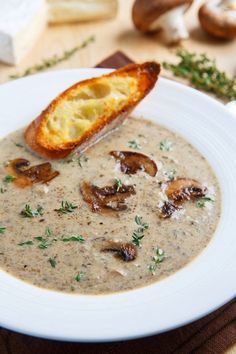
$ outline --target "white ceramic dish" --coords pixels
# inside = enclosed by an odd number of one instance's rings
[[[236,219],[235,215],[236,209],[236,119],[218,102],[194,90],[168,80],[160,79],[157,86],[135,111],[135,115],[142,115],[180,133],[199,149],[212,165],[218,177],[222,192],[222,215],[216,234],[205,251],[186,267],[175,274],[155,284],[136,290],[112,295],[88,296],[68,295],[34,287],[0,271],[0,326],[31,335],[69,341],[106,341],[121,340],[156,334],[180,326],[204,316],[236,296]],[[54,96],[75,82],[92,76],[96,76],[108,71],[100,69],[82,69],[53,72],[29,77],[5,84],[0,87],[0,137],[30,122],[48,103]]]

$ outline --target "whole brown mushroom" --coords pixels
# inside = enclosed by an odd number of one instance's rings
[[[168,43],[177,43],[183,39],[189,38],[189,36],[184,20],[184,14],[189,8],[194,0],[136,0],[133,6],[132,15],[133,22],[137,29],[144,32],[151,32],[156,31],[162,29]]]
[[[206,3],[200,7],[199,12],[199,20],[204,31],[213,36],[218,38],[227,39],[231,39],[236,38],[236,0],[211,0]]]

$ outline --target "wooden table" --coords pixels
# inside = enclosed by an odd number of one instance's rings
[[[106,21],[80,24],[49,26],[34,47],[24,60],[16,67],[11,67],[0,63],[0,82],[7,81],[9,75],[17,72],[21,72],[26,68],[41,61],[43,58],[47,58],[55,54],[59,54],[77,45],[90,35],[96,35],[96,41],[83,50],[78,52],[69,60],[58,65],[53,69],[87,67],[91,67],[116,50],[121,49],[136,61],[154,60],[158,61],[169,60],[175,60],[174,52],[176,48],[167,47],[164,43],[160,34],[147,37],[134,30],[131,20],[131,7],[134,0],[120,0],[120,7],[117,19]],[[226,42],[213,39],[204,34],[198,26],[198,20],[196,14],[196,9],[203,0],[196,0],[194,5],[185,16],[191,33],[191,38],[183,43],[183,46],[192,51],[205,52],[211,56],[216,58],[219,66],[231,74],[236,74],[236,41],[230,42]],[[163,69],[163,73],[166,74]]]
[[[86,48],[78,52],[70,59],[56,66],[53,70],[65,68],[93,67],[100,61],[118,49],[123,51],[129,56],[136,61],[154,60],[159,61],[167,60],[172,61],[176,60],[175,53],[176,48],[167,47],[164,43],[161,34],[151,36],[147,37],[134,30],[131,20],[131,7],[134,0],[120,0],[119,12],[116,19],[107,21],[90,23],[52,26],[48,27],[34,47],[24,60],[17,67],[11,67],[0,63],[0,83],[6,82],[9,78],[9,75],[17,72],[21,72],[28,67],[40,62],[43,58],[47,58],[56,54],[60,54],[69,49],[79,44],[85,39],[91,35],[96,35],[95,42],[91,44]],[[199,27],[196,12],[197,8],[202,1],[196,0],[194,5],[185,16],[190,30],[191,38],[183,43],[183,47],[191,51],[202,52],[206,52],[210,57],[215,57],[219,66],[224,70],[230,74],[236,74],[236,41],[228,42],[213,39],[204,34]],[[236,345],[226,352],[230,354],[236,353]],[[171,77],[171,75],[163,70],[165,76]]]

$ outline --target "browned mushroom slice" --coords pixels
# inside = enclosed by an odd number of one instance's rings
[[[165,219],[169,218],[173,215],[175,211],[179,210],[181,208],[180,204],[187,200],[191,200],[205,196],[207,193],[207,188],[203,186],[197,181],[193,179],[182,178],[178,178],[168,183],[167,187],[165,192],[168,198],[168,201],[165,201],[161,209],[160,217]]]
[[[143,154],[135,152],[129,151],[111,151],[110,154],[111,155],[119,162],[121,171],[125,173],[126,174],[135,174],[138,170],[142,170],[149,174],[149,175],[153,177],[156,175],[157,171],[158,170],[155,162],[147,156]]]
[[[136,194],[134,187],[131,185],[122,185],[118,190],[116,185],[111,186],[107,186],[100,188],[91,184],[87,182],[83,182],[80,189],[84,200],[91,205],[92,211],[97,212],[107,211],[110,209],[114,211],[119,211],[127,209],[127,205],[125,203],[126,199],[132,195]]]
[[[169,200],[177,204],[185,200],[193,200],[193,199],[205,196],[207,192],[207,188],[203,186],[197,181],[193,179],[182,178],[178,178],[168,183],[167,189],[166,190],[166,194]]]
[[[124,243],[120,242],[108,241],[106,246],[102,248],[102,251],[115,252],[122,260],[126,262],[133,261],[137,256],[137,250],[135,246],[131,243]]]
[[[173,215],[175,211],[179,210],[179,207],[172,203],[168,201],[165,201],[161,209],[161,212],[160,217],[164,219],[169,218]]]
[[[58,171],[53,170],[51,164],[48,162],[30,167],[30,163],[28,160],[21,158],[16,158],[18,159],[11,160],[6,167],[7,172],[14,177],[15,177],[14,182],[17,186],[22,187],[26,187],[39,182],[45,183],[48,182],[60,174]]]

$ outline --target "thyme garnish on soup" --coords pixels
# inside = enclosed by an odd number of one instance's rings
[[[35,209],[37,210],[33,210],[29,204],[26,204],[24,208],[20,213],[21,216],[25,218],[31,218],[39,216],[42,216],[44,214],[44,210],[42,206],[38,205],[39,206]]]
[[[137,140],[132,140],[128,142],[128,147],[132,148],[133,149],[140,150],[141,149],[141,145],[139,144]]]
[[[150,272],[154,275],[157,268],[164,260],[166,258],[165,253],[161,248],[156,248],[156,250],[155,255],[152,257],[152,261],[148,268]]]
[[[149,227],[147,223],[143,222],[142,217],[141,217],[137,215],[135,217],[135,222],[138,226],[138,228],[133,232],[132,236],[132,240],[133,244],[134,244],[139,247],[141,246],[141,242],[144,236],[144,231],[148,229],[148,227]]]
[[[74,204],[67,201],[61,201],[61,207],[57,209],[54,210],[60,214],[72,213],[73,212],[78,208],[78,206]]]
[[[8,183],[10,183],[14,181],[15,177],[11,175],[7,175],[3,178],[3,182]]]

